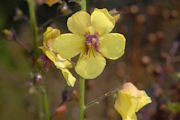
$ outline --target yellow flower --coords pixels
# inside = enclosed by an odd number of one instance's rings
[[[60,0],[45,0],[45,3],[49,5],[50,6],[51,6],[56,3],[62,1]]]
[[[53,52],[51,47],[52,43],[56,37],[60,36],[60,31],[57,29],[53,29],[52,27],[48,27],[46,31],[43,35],[44,37],[43,42],[43,46],[40,47],[41,49],[48,58],[54,63],[57,68],[61,70],[63,75],[66,80],[68,85],[73,87],[75,83],[76,79],[67,68],[71,68],[72,66],[71,62],[70,62],[67,60],[63,58],[58,54],[56,54]]]
[[[95,78],[102,73],[103,70],[106,64],[106,59],[105,61],[104,57],[115,60],[122,56],[124,54],[125,44],[125,39],[123,35],[118,33],[108,33],[111,32],[115,25],[115,17],[111,16],[108,12],[107,9],[95,9],[91,16],[86,12],[84,11],[80,11],[74,14],[69,18],[67,22],[68,28],[72,33],[63,34],[55,39],[52,46],[53,50],[59,54],[65,59],[69,59],[76,56],[76,55],[80,54],[80,56],[76,65],[75,69],[78,74],[82,77],[86,79],[91,79]]]
[[[125,83],[122,88],[118,93],[118,97],[115,102],[114,108],[118,111],[121,116],[122,116],[123,120],[137,120],[136,113],[137,112],[143,107],[147,104],[150,103],[151,103],[151,98],[147,96],[146,92],[142,90],[138,90],[132,83],[128,82],[129,83]]]

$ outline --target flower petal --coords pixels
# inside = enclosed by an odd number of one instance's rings
[[[88,27],[89,27],[91,23],[90,20],[90,16],[87,12],[83,11],[78,11],[80,12],[77,12],[70,17],[69,18],[67,22],[68,29],[72,32],[76,34],[84,35],[87,31],[88,33]]]
[[[55,58],[56,60],[55,55],[50,49],[49,51],[49,48],[42,46],[40,47],[39,47],[48,58],[53,62],[55,62]]]
[[[115,18],[109,14],[110,13],[106,10],[108,9],[97,9],[97,7],[91,15],[91,23],[97,33],[98,32],[100,35],[111,32],[115,25]]]
[[[118,93],[118,97],[116,101],[115,100],[115,104],[114,106],[117,111],[121,114],[122,118],[125,118],[122,120],[125,120],[129,118],[132,118],[135,113],[136,108],[137,104],[138,104],[136,100],[127,93],[120,91]],[[132,119],[128,119],[130,120]]]
[[[63,59],[58,53],[56,59],[54,63],[56,67],[56,68],[61,69],[68,68],[72,68],[72,66],[71,62],[66,59]]]
[[[74,87],[75,81],[76,83],[76,79],[71,73],[68,69],[62,69],[62,73],[64,77],[65,78],[68,85],[72,87]]]
[[[87,57],[86,54],[87,53],[82,53],[82,55],[80,56],[75,68],[76,72],[82,77],[86,79],[91,79],[95,78],[102,73],[103,70],[106,64],[106,62],[104,58],[99,54],[98,53],[94,53],[94,56],[91,52]]]
[[[141,97],[139,97],[137,98],[138,102],[137,108],[136,109],[136,113],[138,111],[143,107],[148,104],[152,102],[150,97],[147,95],[145,91],[141,90],[140,93],[141,91]]]
[[[60,36],[60,30],[52,28],[53,27],[48,27],[46,31],[45,31],[43,35],[44,37],[43,42],[43,46],[45,46],[49,48],[51,48],[52,43],[55,39],[56,38],[59,36]]]
[[[84,46],[84,42],[83,37],[81,37],[77,35],[69,33],[65,34],[63,34],[55,39],[52,46],[53,51],[54,51],[59,54],[60,54],[61,57],[65,59],[69,59],[79,54],[81,50],[82,50]]]
[[[99,38],[101,42],[101,45],[99,47],[100,50],[104,56],[110,59],[117,59],[123,55],[124,54],[125,44],[126,39],[125,38],[122,34],[116,33],[108,33],[110,34],[105,34],[105,35]]]

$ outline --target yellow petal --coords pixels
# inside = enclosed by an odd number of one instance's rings
[[[137,117],[135,113],[130,117],[131,116],[122,117],[123,120],[137,120]]]
[[[124,92],[120,91],[118,93],[118,97],[116,101],[115,100],[115,104],[114,106],[117,111],[121,114],[122,118],[126,119],[131,118],[132,118],[132,117],[135,113],[136,107],[138,103],[135,99],[128,94]]]
[[[120,14],[116,14],[118,15],[113,16],[115,20],[116,24],[120,18]]]
[[[131,120],[137,120],[137,118],[136,114],[133,114]]]
[[[59,55],[57,53],[56,59],[54,63],[57,68],[60,69],[68,68],[72,68],[72,65],[70,61],[66,59],[64,59]]]
[[[124,54],[125,44],[126,39],[125,38],[122,34],[116,33],[110,33],[106,34],[103,36],[99,38],[101,42],[101,45],[99,47],[100,50],[104,56],[110,59],[117,59],[123,55]]]
[[[142,97],[142,92],[136,88],[137,87],[130,82],[126,82],[122,87],[123,88],[119,91],[128,93],[132,96],[137,97]]]
[[[118,98],[116,99],[115,104],[114,106],[117,111],[119,112],[123,119],[124,120],[137,120],[136,114],[135,113],[139,111],[142,107],[151,102],[151,98],[147,96],[147,95],[144,90],[139,90],[131,83],[129,82],[124,84],[121,90],[119,90],[118,94]]]
[[[41,46],[42,47],[39,47],[48,58],[55,64],[56,68],[61,69],[68,68],[72,68],[72,66],[71,62],[65,59],[64,59],[59,55],[58,54],[56,55],[50,50],[49,49],[49,48]]]
[[[105,66],[106,62],[104,58],[99,54],[98,53],[94,53],[94,56],[91,52],[88,56],[84,53],[83,52],[81,56],[80,56],[75,68],[76,72],[82,77],[86,79],[91,79],[95,78],[102,73],[103,70]]]
[[[52,46],[53,51],[57,52],[56,53],[60,54],[60,55],[62,58],[69,59],[79,54],[81,50],[82,50],[84,46],[84,42],[83,37],[81,37],[77,35],[69,33],[65,34],[63,34],[55,39]]]
[[[137,97],[138,103],[136,110],[136,113],[138,111],[143,107],[148,104],[152,102],[150,97],[148,96],[147,95],[145,91],[141,90],[140,93],[141,91],[141,97]]]
[[[107,10],[108,9],[97,9],[97,7],[91,15],[91,23],[97,33],[98,32],[100,35],[111,32],[114,27],[115,23],[115,21],[114,17],[109,14]]]
[[[75,81],[76,83],[76,79],[71,73],[68,69],[62,69],[62,73],[64,77],[65,78],[68,85],[72,87],[74,87]]]
[[[89,27],[91,23],[90,22],[90,16],[87,12],[83,11],[78,11],[80,12],[77,12],[70,17],[69,18],[67,22],[68,29],[72,32],[77,34],[84,35],[87,31],[88,33],[88,27]]]
[[[50,50],[49,49],[49,48],[42,46],[40,47],[39,47],[48,58],[53,62],[55,62],[56,57],[54,53]]]
[[[56,37],[60,36],[60,30],[56,29],[51,28],[53,27],[48,27],[44,34],[43,35],[44,37],[43,42],[43,46],[45,46],[49,48],[51,48],[52,42],[54,41]]]

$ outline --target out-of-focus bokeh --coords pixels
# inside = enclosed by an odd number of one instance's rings
[[[133,83],[140,89],[146,90],[147,94],[152,97],[153,102],[137,113],[139,120],[180,120],[180,46],[180,1],[178,0],[87,0],[88,11],[90,12],[95,8],[106,8],[112,12],[116,13],[120,13],[120,18],[113,31],[124,34],[127,40],[125,53],[123,57],[115,61],[107,60],[107,65],[104,71],[100,76],[93,80],[86,80],[86,104],[105,93],[120,87],[124,82],[129,81]],[[39,104],[37,92],[33,87],[33,58],[32,60],[33,50],[32,35],[29,20],[28,6],[26,0],[1,0],[0,3],[0,65],[0,120],[38,120],[38,116],[41,116],[38,111]],[[67,93],[73,99],[71,99],[58,109],[67,111],[59,117],[55,117],[56,120],[78,120],[78,104],[72,94],[76,94],[79,89],[79,82],[78,80],[74,88],[69,88],[66,83],[60,71],[53,67],[43,76],[47,90],[48,101],[50,110],[53,111],[62,100],[62,92]],[[39,34],[39,45],[42,45],[42,35],[48,25],[61,29],[62,33],[68,32],[66,22],[68,17],[80,9],[79,5],[69,0],[63,0],[63,3],[59,4],[59,3],[52,5],[51,7],[43,3],[43,0],[36,0],[36,12]],[[89,120],[120,120],[121,118],[119,114],[114,110],[114,95],[101,100],[99,104],[93,106],[87,109],[85,117]],[[8,36],[4,35],[4,29],[9,29],[12,33]]]

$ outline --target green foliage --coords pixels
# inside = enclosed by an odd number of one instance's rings
[[[170,111],[174,113],[180,112],[180,103],[175,103],[169,102],[167,106]]]

